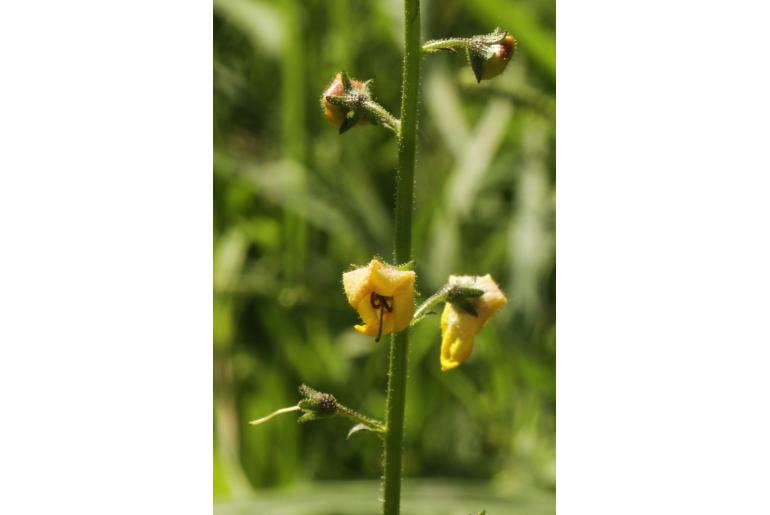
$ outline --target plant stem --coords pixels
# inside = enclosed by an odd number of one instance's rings
[[[404,44],[405,54],[403,62],[402,80],[401,127],[399,143],[398,168],[396,175],[395,234],[394,263],[404,263],[411,260],[412,221],[417,111],[420,68],[422,54],[420,28],[420,0],[404,0]],[[386,432],[384,443],[383,515],[398,515],[400,510],[400,497],[404,417],[408,347],[408,329],[392,336],[389,348],[388,365],[388,380],[386,406]]]
[[[401,121],[396,118],[382,106],[373,100],[369,99],[361,99],[351,95],[338,96],[330,95],[325,97],[325,100],[334,105],[340,106],[347,110],[352,110],[363,109],[373,118],[372,122],[380,125],[392,131],[399,138]]]

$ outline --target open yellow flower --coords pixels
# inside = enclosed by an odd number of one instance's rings
[[[411,271],[401,271],[374,258],[368,265],[343,274],[343,284],[346,295],[351,306],[358,311],[364,324],[355,326],[356,330],[369,336],[377,336],[378,341],[381,335],[402,331],[410,324],[414,310],[414,293],[415,273]]]
[[[477,289],[484,292],[481,296],[466,299],[477,315],[471,313],[459,305],[451,302],[446,303],[441,319],[442,340],[440,361],[442,371],[446,372],[459,366],[470,354],[472,350],[474,337],[489,320],[507,301],[505,296],[490,275],[481,276],[450,276],[448,285]]]

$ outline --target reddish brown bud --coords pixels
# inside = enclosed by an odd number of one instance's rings
[[[362,94],[368,96],[367,85],[363,82],[353,80],[349,80],[350,88],[346,90],[342,73],[337,73],[334,79],[322,94],[321,103],[325,117],[336,126],[340,127],[347,121],[349,110],[343,106],[334,104],[329,101],[328,97],[348,97]],[[362,124],[367,122],[366,117],[361,116],[357,118],[354,124]]]
[[[515,52],[516,46],[516,40],[510,35],[506,35],[500,42],[488,45],[483,50],[475,51],[471,51],[469,55],[471,66],[476,76],[478,82],[496,77],[504,71],[508,63]]]

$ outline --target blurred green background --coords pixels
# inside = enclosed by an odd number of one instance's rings
[[[214,0],[214,492],[216,513],[315,514],[373,514],[379,511],[380,442],[371,432],[344,438],[351,424],[340,419],[298,425],[294,414],[284,415],[258,428],[245,423],[297,401],[300,382],[334,394],[344,404],[381,419],[383,415],[387,347],[353,331],[358,315],[346,304],[340,276],[351,264],[366,264],[373,255],[391,257],[396,143],[388,131],[366,125],[342,135],[320,114],[319,97],[336,72],[344,68],[355,79],[374,79],[374,97],[397,116],[399,108],[402,25],[400,0]],[[554,513],[555,471],[555,2],[479,0],[422,1],[423,39],[490,33],[498,24],[518,38],[518,52],[502,76],[477,86],[463,54],[445,53],[424,58],[418,148],[414,249],[419,292],[426,297],[442,285],[450,273],[493,274],[509,297],[509,303],[477,337],[473,354],[457,371],[439,372],[439,317],[430,317],[412,332],[406,420],[404,514],[466,514],[486,508],[488,514]]]

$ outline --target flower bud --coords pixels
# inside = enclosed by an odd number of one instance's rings
[[[516,46],[516,40],[509,34],[505,33],[498,41],[493,43],[479,42],[468,47],[468,58],[478,82],[496,77],[504,71],[508,63],[515,52]]]
[[[298,388],[303,398],[297,405],[304,413],[298,420],[299,423],[330,417],[336,414],[338,405],[336,398],[330,394],[317,391],[303,384]]]
[[[358,111],[350,108],[349,105],[363,98],[369,98],[367,83],[349,79],[344,72],[336,73],[335,78],[323,93],[321,99],[321,105],[326,118],[340,129],[340,133],[344,132],[354,126],[367,123],[368,119]]]

